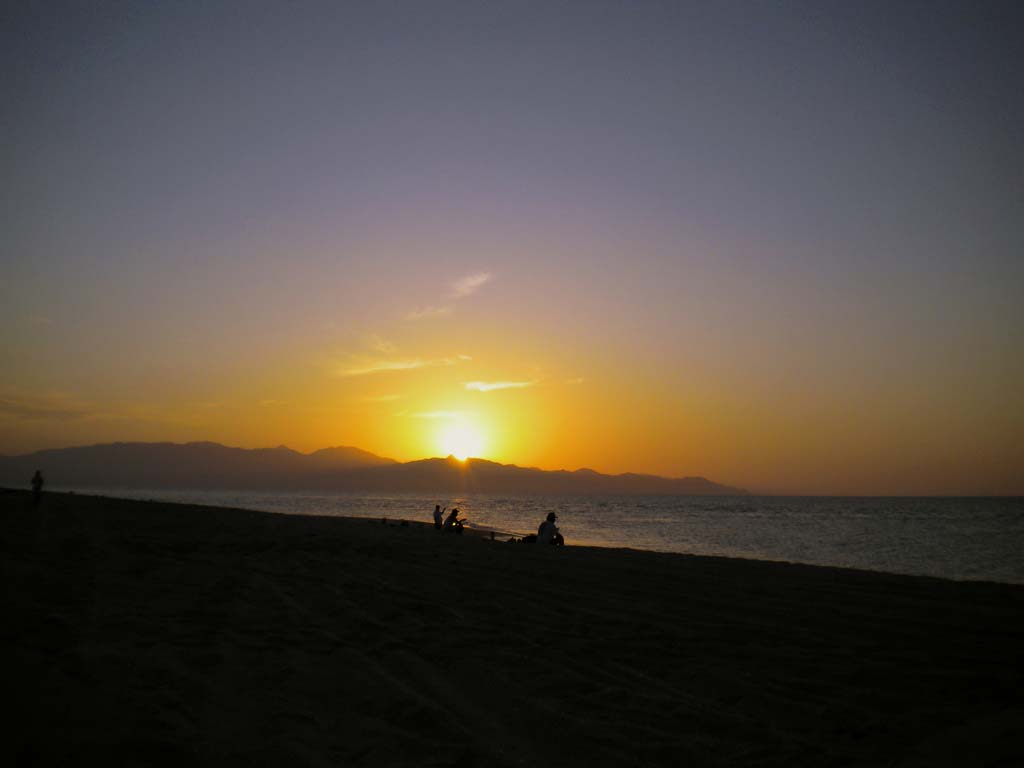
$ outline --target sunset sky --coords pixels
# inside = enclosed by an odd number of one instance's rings
[[[1015,3],[566,3],[542,2],[213,3],[23,3],[0,24],[0,197],[0,454],[116,440],[211,440],[243,447],[352,445],[401,460],[463,452],[523,466],[694,475],[769,493],[1024,493],[1024,16]]]

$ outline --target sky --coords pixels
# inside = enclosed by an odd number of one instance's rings
[[[401,461],[452,453],[529,466],[699,476],[761,492],[843,494],[1024,494],[1024,56],[1024,14],[1014,3],[862,2],[478,2],[269,3],[18,3],[4,11],[0,42],[0,454],[119,440],[211,440],[244,447],[354,445]]]

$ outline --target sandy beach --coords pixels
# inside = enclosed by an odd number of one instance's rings
[[[784,564],[593,548],[542,548],[438,532],[423,524],[296,516],[48,493],[36,508],[27,492],[2,491],[3,680],[14,709],[4,750],[19,765],[105,764],[110,765],[513,766],[786,765],[845,766],[1024,765],[1021,649],[1024,645],[1024,588]]]

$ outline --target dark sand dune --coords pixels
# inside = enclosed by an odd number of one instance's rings
[[[560,551],[436,533],[432,528],[49,494],[35,511],[27,493],[1,492],[3,593],[2,651],[4,688],[16,708],[3,749],[19,765],[104,764],[113,765],[507,766],[774,765],[1024,765],[1022,683],[1024,589],[780,564],[572,547]]]

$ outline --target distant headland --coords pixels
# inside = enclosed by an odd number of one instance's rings
[[[451,457],[399,462],[353,447],[331,447],[305,454],[283,446],[261,449],[234,448],[211,442],[161,443],[115,443],[47,450],[19,456],[0,457],[0,484],[24,487],[35,468],[42,469],[50,485],[65,488],[149,488],[320,491],[614,495],[740,495],[748,492],[699,477],[670,477],[632,473],[609,475],[587,469],[550,471],[472,458],[462,461]]]

